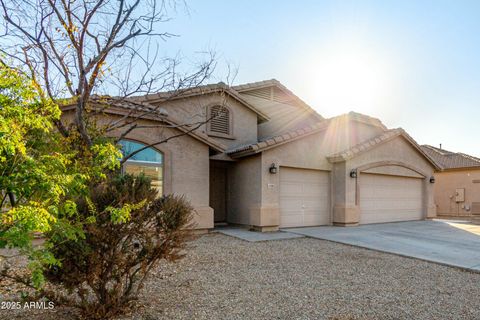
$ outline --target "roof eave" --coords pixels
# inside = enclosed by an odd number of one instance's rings
[[[248,156],[275,148],[284,144],[296,141],[314,134],[324,130],[328,127],[324,122],[320,122],[315,128],[309,127],[304,128],[267,139],[267,140],[246,146],[237,151],[227,152],[231,157],[238,158]]]
[[[164,122],[170,125],[174,125],[176,129],[206,144],[216,151],[219,152],[225,152],[227,148],[223,145],[209,139],[205,136],[199,134],[189,129],[178,126],[178,122],[174,120],[170,117],[165,115],[157,115],[153,113],[153,114],[142,115],[141,119]],[[126,109],[117,106],[113,106],[105,109],[101,112],[105,113],[123,116],[135,117],[135,114],[130,114],[126,113]],[[71,104],[60,107],[62,111],[69,111],[74,109],[76,105]]]
[[[419,153],[423,155],[426,160],[437,170],[443,170],[429,155],[425,153],[417,143],[402,129],[397,129],[396,128],[397,132],[389,137],[386,138],[375,144],[367,146],[355,146],[350,149],[327,157],[330,163],[335,163],[347,161],[375,148],[376,147],[392,140],[400,136],[406,139]],[[351,149],[356,148],[361,149],[357,152],[352,152]],[[376,137],[375,139],[380,137]]]

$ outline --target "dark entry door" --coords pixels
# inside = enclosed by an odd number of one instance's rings
[[[213,165],[210,168],[210,205],[214,210],[214,222],[222,222],[226,221],[226,216],[227,206],[226,202],[227,184],[227,168]]]

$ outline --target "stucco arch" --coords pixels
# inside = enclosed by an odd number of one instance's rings
[[[361,174],[361,172],[371,169],[375,168],[384,167],[388,167],[395,166],[404,168],[415,172],[422,176],[424,178],[428,177],[428,173],[427,173],[420,169],[410,164],[398,161],[393,161],[389,160],[391,161],[382,161],[366,164],[356,168],[357,172],[357,175]]]

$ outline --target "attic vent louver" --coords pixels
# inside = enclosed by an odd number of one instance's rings
[[[222,106],[211,106],[210,109],[210,125],[209,123],[210,132],[214,133],[218,133],[228,135],[230,134],[230,111],[226,108]]]

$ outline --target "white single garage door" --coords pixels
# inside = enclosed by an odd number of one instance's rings
[[[328,172],[315,170],[280,167],[280,227],[295,227],[325,225],[330,224],[330,207],[329,203],[330,193],[330,180]]]
[[[360,224],[380,223],[400,221],[419,220],[423,218],[422,200],[423,196],[422,187],[422,179],[415,178],[362,173],[360,176]]]

